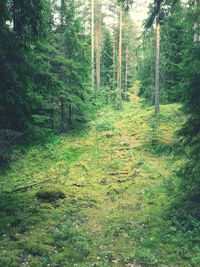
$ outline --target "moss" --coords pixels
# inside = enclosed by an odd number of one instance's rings
[[[44,145],[30,147],[24,156],[11,166],[10,170],[1,177],[4,192],[10,192],[15,188],[28,184],[45,182],[26,191],[10,194],[1,194],[0,199],[1,217],[0,215],[1,234],[0,247],[4,249],[0,253],[0,266],[22,267],[25,261],[28,266],[77,266],[81,267],[90,266],[156,266],[188,266],[199,264],[199,227],[196,221],[190,219],[187,225],[177,219],[178,215],[172,215],[171,206],[175,198],[173,193],[176,187],[176,179],[174,171],[184,159],[182,155],[175,154],[174,147],[179,141],[175,134],[184,119],[177,104],[161,106],[161,115],[155,120],[153,109],[142,106],[137,97],[130,94],[130,102],[124,103],[124,110],[117,112],[107,107],[91,125],[91,129],[87,131],[79,129],[61,137],[52,138]],[[186,213],[184,220],[189,220]]]
[[[20,263],[20,257],[23,251],[18,249],[16,249],[8,250],[4,248],[1,254],[0,259],[0,266],[4,266],[15,267],[21,266]]]
[[[29,239],[25,239],[18,244],[21,249],[29,255],[43,257],[41,256],[49,255],[53,253],[54,253],[55,249],[54,247],[47,245],[42,243],[41,240],[35,240],[35,237],[33,240]]]

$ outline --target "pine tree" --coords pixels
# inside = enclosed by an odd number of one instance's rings
[[[122,107],[122,41],[123,21],[123,13],[122,8],[120,8],[119,15],[119,36],[118,53],[118,63],[117,80],[117,108],[119,111]]]
[[[110,90],[114,88],[113,79],[114,75],[113,50],[113,42],[110,31],[105,28],[104,31],[103,46],[101,56],[101,80],[102,86],[110,88]]]
[[[61,130],[65,131],[66,127],[66,123],[70,126],[74,117],[75,120],[83,120],[84,116],[84,101],[87,96],[87,91],[89,80],[89,49],[88,40],[81,25],[80,18],[76,16],[76,11],[77,7],[76,2],[72,1],[68,1],[62,0],[61,11],[61,21],[60,28],[58,28],[58,33],[60,37],[58,41],[61,45],[61,52],[64,59],[64,70],[61,74],[61,78],[63,83],[63,87],[61,97]],[[65,103],[67,106],[67,119],[65,119]]]
[[[188,11],[187,21],[188,36],[186,40],[187,44],[187,49],[185,50],[185,54],[182,74],[183,76],[183,82],[185,90],[184,111],[188,118],[181,132],[181,133],[184,138],[184,143],[188,156],[188,161],[180,173],[181,178],[184,192],[190,196],[195,201],[199,203],[200,189],[200,180],[199,176],[200,170],[200,124],[199,116],[200,112],[200,86],[199,88],[200,80],[200,39],[195,37],[199,35],[200,29],[200,19],[199,15],[200,9],[200,5],[199,1],[197,1],[190,5]],[[194,27],[195,24],[198,27]]]

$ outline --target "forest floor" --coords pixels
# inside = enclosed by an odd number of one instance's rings
[[[180,110],[180,106],[176,104],[161,106],[161,114],[155,119],[153,108],[144,106],[137,97],[131,94],[130,101],[125,103],[122,112],[107,108],[87,127],[81,130],[75,130],[65,135],[52,137],[49,142],[29,148],[22,158],[13,163],[7,173],[1,176],[0,213],[1,234],[0,249],[0,266],[10,267],[27,266],[33,267],[92,266],[199,266],[192,264],[198,256],[192,242],[182,230],[177,222],[172,220],[170,208],[174,200],[173,192],[176,178],[174,172],[183,160],[173,151],[179,141],[175,133],[181,126],[184,120]]]

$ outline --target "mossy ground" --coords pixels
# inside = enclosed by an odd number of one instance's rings
[[[131,94],[130,101],[125,103],[121,112],[110,109],[103,110],[97,120],[93,121],[85,130],[55,137],[43,146],[34,146],[21,158],[11,166],[10,170],[1,177],[2,192],[0,198],[1,217],[0,266],[11,267],[31,266],[35,267],[78,266],[82,267],[91,266],[197,266],[200,258],[199,239],[194,245],[194,239],[190,238],[175,224],[168,217],[171,205],[174,200],[174,190],[176,178],[174,172],[184,159],[173,151],[179,141],[175,134],[180,127],[184,119],[177,104],[161,106],[161,113],[156,119],[152,108],[144,107],[137,97]],[[19,189],[25,185],[31,188]]]

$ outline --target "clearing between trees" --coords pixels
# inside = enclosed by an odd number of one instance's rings
[[[190,239],[186,227],[179,227],[181,223],[173,213],[172,205],[175,201],[174,191],[176,179],[174,171],[184,159],[183,155],[178,155],[175,148],[179,141],[176,133],[184,121],[179,104],[161,105],[161,113],[156,118],[152,107],[145,107],[138,97],[131,93],[129,101],[125,102],[123,110],[118,111],[108,108],[101,112],[96,120],[91,122],[85,129],[77,129],[65,135],[53,137],[45,144],[31,147],[23,157],[11,165],[10,169],[1,178],[2,189],[0,201],[1,211],[1,233],[3,237],[0,243],[0,266],[38,266],[133,266],[195,266],[198,244],[194,245],[195,230],[190,231]]]

